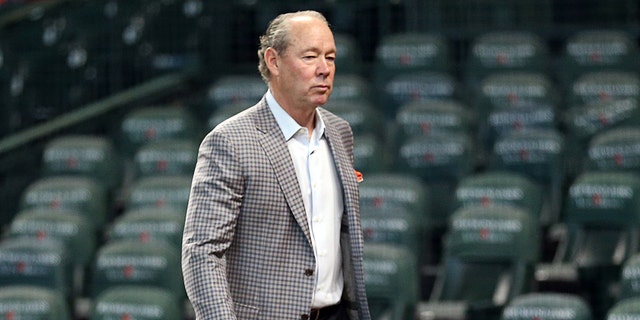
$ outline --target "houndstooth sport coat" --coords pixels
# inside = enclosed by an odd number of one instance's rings
[[[259,103],[222,123],[210,132],[201,144],[192,184],[183,237],[182,266],[186,290],[198,320],[225,319],[252,319],[273,320],[306,319],[310,311],[314,286],[315,261],[307,218],[293,163],[283,135],[264,98]],[[353,134],[347,122],[324,109],[319,108],[326,125],[325,132],[342,186],[345,208],[342,221],[341,240],[345,286],[343,297],[347,304],[350,318],[356,320],[370,320],[365,291],[362,263],[363,243],[359,214],[359,193],[353,166]]]

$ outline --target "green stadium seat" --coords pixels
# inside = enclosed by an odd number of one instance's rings
[[[472,112],[468,106],[457,100],[420,100],[407,103],[399,108],[395,121],[398,127],[400,139],[405,139],[409,137],[436,134],[461,133],[470,133],[475,131],[475,121]]]
[[[559,73],[560,78],[565,84],[570,84],[583,74],[595,71],[615,70],[620,71],[637,70],[640,54],[637,43],[632,35],[623,30],[607,29],[593,29],[589,30],[581,30],[570,36],[565,42],[561,55],[561,69]]]
[[[71,252],[67,251],[62,242],[51,239],[47,241],[40,241],[36,239],[18,238],[12,239],[5,239],[0,242],[0,288],[13,285],[25,285],[42,287],[59,292],[65,300],[72,299],[75,294],[73,284],[71,263],[69,259]]]
[[[574,81],[568,89],[566,105],[570,107],[585,105],[598,101],[607,101],[631,98],[640,98],[640,76],[636,73],[629,71],[610,71],[595,71],[583,74]]]
[[[524,210],[538,220],[542,226],[550,222],[542,215],[543,195],[542,188],[528,177],[519,173],[504,171],[488,171],[480,173],[472,174],[461,179],[456,188],[455,197],[456,209],[459,208],[473,206],[483,206],[488,207],[505,205],[518,207]]]
[[[147,208],[126,211],[114,221],[106,231],[107,238],[109,242],[124,240],[138,241],[142,243],[155,242],[161,242],[170,244],[179,250],[182,242],[182,234],[184,226],[184,213],[180,211],[167,208],[163,209]]]
[[[384,104],[382,109],[387,116],[394,117],[400,107],[410,102],[418,100],[457,100],[464,101],[465,97],[457,80],[449,74],[439,72],[425,71],[415,71],[411,72],[407,72],[396,75],[389,79],[380,90],[384,94],[381,100]]]
[[[197,160],[198,150],[198,144],[194,140],[186,139],[182,139],[176,140],[170,139],[147,143],[139,148],[134,157],[134,161],[136,169],[137,178],[152,176],[173,175],[192,175]]]
[[[341,32],[335,33],[334,31],[334,39],[337,51],[335,65],[341,76],[335,79],[337,80],[349,74],[361,75],[365,72],[362,54],[359,44],[353,36],[349,34]]]
[[[365,244],[363,258],[363,264],[365,272],[365,283],[372,319],[403,320],[412,319],[414,307],[419,298],[418,285],[418,268],[415,256],[405,248],[396,246],[380,244]]]
[[[503,72],[501,73],[494,73],[486,77],[481,83],[477,91],[479,108],[481,114],[487,114],[488,112],[497,108],[514,108],[531,106],[548,105],[556,108],[560,101],[560,95],[550,77],[544,74],[537,72]]]
[[[353,152],[354,156],[354,166],[360,171],[366,174],[386,172],[390,159],[388,159],[388,154],[385,152],[384,141],[374,134],[359,134],[354,136],[354,148]]]
[[[365,175],[363,181],[359,184],[360,204],[364,207],[372,207],[385,209],[404,208],[411,212],[421,215],[427,215],[430,204],[430,195],[429,190],[421,180],[412,175],[397,173],[374,173],[376,174]],[[419,220],[426,220],[422,218]]]
[[[567,141],[571,141],[568,145],[570,158],[568,160],[576,170],[574,171],[579,172],[585,169],[589,169],[589,165],[585,163],[584,158],[591,158],[587,151],[590,146],[590,141],[597,136],[604,135],[606,131],[614,130],[620,127],[635,126],[640,125],[640,106],[637,99],[627,99],[603,101],[598,101],[582,106],[576,106],[568,110],[564,119],[564,124],[567,129]],[[590,169],[595,169],[592,165]]]
[[[70,257],[73,265],[84,269],[89,266],[95,252],[98,238],[97,236],[98,232],[95,227],[86,217],[70,210],[53,210],[39,208],[35,209],[22,211],[17,214],[9,226],[7,231],[6,236],[10,238],[28,238],[43,241],[47,241],[53,239],[62,242],[68,252],[73,253]]]
[[[606,313],[606,320],[634,319],[637,318],[640,313],[640,298],[636,297],[625,299],[615,303]]]
[[[540,236],[536,220],[524,210],[509,206],[495,206],[491,207],[471,206],[458,209],[452,215],[448,232],[446,237],[441,269],[435,281],[434,288],[428,300],[420,302],[416,310],[419,319],[494,319],[499,316],[502,310],[514,297],[527,292],[533,288],[533,275],[534,267],[539,258],[539,245]]]
[[[452,72],[452,55],[450,45],[444,37],[438,34],[422,33],[399,33],[382,37],[375,50],[375,56],[374,69],[376,81],[380,84],[384,83],[393,76],[402,73],[417,71],[435,71],[447,73]]]
[[[552,129],[556,128],[558,123],[556,107],[549,104],[534,104],[529,106],[506,108],[498,108],[490,110],[486,118],[486,123],[482,126],[485,131],[483,134],[486,148],[490,151],[497,139],[502,136],[517,131],[534,129]]]
[[[620,288],[620,292],[617,298],[618,301],[629,298],[634,297],[640,297],[640,253],[634,253],[623,264],[619,279]]]
[[[375,95],[372,93],[368,79],[363,76],[352,74],[343,74],[341,73],[335,78],[330,100],[327,105],[327,109],[334,104],[343,104],[349,102],[355,102],[361,104],[370,104],[377,107],[374,103],[375,101]]]
[[[243,104],[247,107],[257,103],[263,97],[267,90],[267,85],[258,74],[244,75],[238,74],[236,75],[230,75],[222,76],[211,84],[208,90],[203,102],[205,109],[205,114],[210,115],[214,112],[226,106],[237,104]]]
[[[551,265],[561,266],[574,272],[562,274],[547,273],[545,281],[572,284],[576,283],[588,293],[589,299],[595,313],[599,313],[609,305],[615,298],[610,288],[613,283],[618,281],[622,266],[629,257],[638,251],[638,226],[640,215],[640,176],[627,172],[601,172],[585,172],[578,176],[569,188],[565,203],[565,219],[563,227],[558,234],[558,246]],[[542,269],[550,267],[541,264]]]
[[[123,166],[120,158],[112,142],[106,137],[100,136],[78,135],[65,135],[53,139],[48,142],[44,149],[42,158],[43,168],[43,175],[47,176],[70,175],[76,175],[90,177],[103,184],[107,190],[112,190],[117,187],[122,183],[123,173]]]
[[[519,173],[527,177],[540,186],[543,191],[543,205],[544,211],[549,219],[545,224],[557,222],[560,217],[564,188],[567,179],[565,163],[565,137],[555,129],[532,129],[512,132],[499,137],[493,145],[488,166],[488,170],[509,171]]]
[[[97,228],[101,228],[111,217],[110,207],[105,189],[92,178],[73,176],[56,176],[54,177],[44,177],[36,180],[26,187],[21,196],[19,208],[21,210],[39,209],[73,211],[83,216]]]
[[[636,126],[625,126],[613,128],[595,135],[591,140],[588,146],[587,156],[587,170],[640,172],[640,127]]]
[[[91,310],[90,315],[90,320],[132,319],[155,320],[183,320],[183,315],[182,306],[173,299],[172,294],[163,289],[149,286],[126,285],[109,288],[96,297]]]
[[[535,319],[558,320],[589,320],[593,319],[590,307],[585,299],[578,295],[574,294],[550,292],[533,292],[523,294],[514,298],[505,308],[500,319],[503,320],[526,320]]]
[[[343,100],[331,100],[331,102],[325,107],[326,109],[348,121],[354,134],[375,134],[382,138],[384,135],[384,124],[382,116],[374,106],[365,100],[357,100],[353,101]]]
[[[171,208],[186,213],[187,206],[190,192],[191,179],[191,175],[179,175],[177,176],[150,176],[136,180],[132,185],[126,200],[125,207],[128,210],[140,209],[146,207],[159,209],[164,208]]]
[[[97,253],[92,271],[90,296],[94,299],[107,290],[116,286],[131,285],[149,286],[166,290],[173,296],[174,302],[182,304],[186,296],[181,274],[180,255],[170,244],[155,242],[141,243],[137,241],[115,241],[107,243],[100,247]]]
[[[125,116],[121,123],[120,130],[120,141],[123,155],[127,157],[132,157],[141,146],[147,143],[154,141],[172,139],[189,139],[197,141],[201,139],[202,131],[197,121],[191,113],[186,109],[180,107],[162,106],[149,106],[136,109]]]
[[[0,287],[0,313],[6,319],[56,320],[73,320],[72,313],[68,304],[63,295],[60,295],[58,291],[41,287],[24,285],[20,286],[4,286]]]
[[[215,111],[208,117],[207,122],[207,129],[210,130],[214,128],[223,121],[232,116],[246,109],[253,104],[240,103],[225,106]]]
[[[464,72],[467,84],[473,88],[478,86],[484,78],[492,74],[507,72],[540,72],[547,75],[550,65],[550,55],[548,46],[540,37],[533,33],[522,31],[497,31],[482,34],[473,39],[467,60]]]

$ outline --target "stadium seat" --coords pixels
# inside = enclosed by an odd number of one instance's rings
[[[461,179],[457,186],[455,193],[455,209],[459,208],[473,206],[483,206],[488,207],[498,205],[506,205],[518,207],[524,210],[535,218],[540,221],[542,227],[547,220],[542,215],[543,196],[541,187],[533,182],[526,176],[520,173],[504,171],[487,171],[481,173],[471,174]]]
[[[136,169],[136,178],[152,176],[175,175],[191,175],[195,167],[198,153],[198,144],[194,140],[188,139],[170,139],[151,142],[144,145],[139,148],[134,157],[134,161]]]
[[[488,112],[497,108],[516,108],[521,107],[545,105],[557,107],[560,101],[560,95],[550,77],[544,74],[537,72],[502,72],[488,75],[481,83],[477,91],[478,99],[478,104],[481,114],[487,114]]]
[[[415,136],[437,134],[460,133],[465,133],[469,134],[475,131],[475,125],[474,114],[468,106],[457,100],[420,100],[407,103],[399,108],[395,121],[398,127],[399,135],[399,139],[404,139]]]
[[[4,286],[0,287],[0,313],[6,319],[58,320],[72,320],[74,318],[67,301],[58,291],[41,287],[24,285],[19,286]]]
[[[384,95],[380,101],[384,104],[382,108],[384,114],[393,118],[400,107],[412,101],[421,100],[459,100],[464,102],[466,98],[461,87],[456,78],[446,73],[427,71],[413,71],[395,75],[386,82],[378,89]]]
[[[171,208],[186,213],[187,206],[190,192],[191,179],[191,175],[179,175],[177,176],[150,176],[136,180],[132,185],[125,203],[125,210],[132,210],[146,207],[159,209],[164,208]]]
[[[623,30],[607,29],[592,29],[588,30],[580,30],[573,34],[566,40],[561,53],[561,68],[558,75],[563,83],[570,84],[583,74],[595,71],[611,71],[615,70],[620,71],[637,70],[640,54],[637,43],[632,35]]]
[[[549,292],[533,292],[523,294],[514,298],[505,308],[500,319],[503,320],[525,320],[536,319],[559,320],[589,320],[593,319],[590,307],[585,299],[578,295],[572,294]]]
[[[465,82],[472,88],[477,87],[482,81],[486,77],[492,74],[507,72],[539,72],[546,75],[549,71],[550,63],[550,55],[548,46],[540,37],[533,33],[521,31],[500,31],[498,32],[489,32],[479,35],[472,41],[464,72]]]
[[[532,129],[512,132],[499,137],[494,144],[491,152],[488,166],[488,170],[509,171],[519,173],[527,177],[540,186],[543,191],[543,211],[548,220],[543,222],[543,225],[550,225],[560,220],[562,200],[564,193],[564,186],[567,181],[565,163],[565,137],[555,129]]]
[[[371,85],[368,78],[360,75],[350,74],[343,74],[341,73],[335,78],[330,100],[327,105],[327,109],[334,104],[343,104],[349,102],[355,102],[361,104],[371,105],[377,108],[379,107],[375,103],[375,97],[371,89]]]
[[[247,75],[239,74],[222,76],[213,82],[209,87],[203,102],[204,111],[207,116],[220,109],[230,105],[243,104],[247,107],[255,104],[263,97],[267,90],[267,85],[258,74],[251,74]]]
[[[460,179],[473,172],[477,163],[475,145],[470,134],[462,133],[451,133],[442,135],[419,136],[408,139],[400,147],[398,158],[395,165],[396,170],[419,177],[430,189],[432,197],[431,216],[433,225],[439,228],[445,227],[453,208],[453,200],[455,188]]]
[[[214,128],[223,121],[232,116],[244,110],[253,105],[248,103],[239,103],[225,106],[213,112],[207,119],[207,130],[210,130]]]
[[[354,148],[353,152],[354,156],[354,167],[365,174],[380,173],[387,171],[390,161],[389,156],[385,149],[384,140],[373,134],[359,134],[354,136]]]
[[[69,258],[72,253],[67,251],[62,242],[52,239],[45,241],[40,241],[36,239],[15,238],[13,239],[5,239],[0,242],[0,288],[13,285],[25,285],[41,287],[56,291],[68,302],[75,296],[73,283],[71,263]]]
[[[619,279],[620,289],[620,294],[616,297],[618,301],[633,297],[640,297],[640,254],[634,253],[623,264]]]
[[[637,99],[633,98],[604,101],[598,101],[582,106],[576,106],[568,110],[563,120],[564,125],[567,130],[568,161],[576,173],[580,172],[587,169],[596,169],[595,163],[590,160],[591,156],[588,151],[591,146],[595,147],[591,141],[597,136],[609,135],[604,133],[610,130],[615,131],[621,127],[630,127],[640,125],[640,106]],[[603,149],[598,148],[600,153]],[[601,153],[599,157],[604,156]],[[591,161],[591,165],[587,162]]]
[[[90,320],[133,319],[158,320],[183,320],[183,315],[182,306],[178,303],[176,303],[172,294],[161,288],[147,286],[129,285],[123,285],[109,288],[96,297],[90,312]]]
[[[408,320],[412,319],[414,307],[419,298],[418,287],[418,268],[415,256],[405,248],[390,245],[378,244],[368,244],[364,246],[363,263],[365,274],[365,282],[372,319],[403,320]]]
[[[123,166],[120,158],[112,142],[106,136],[72,135],[64,135],[53,139],[48,142],[44,149],[42,158],[43,166],[43,176],[75,175],[89,177],[94,179],[108,190],[112,190],[119,186],[122,182],[123,176]]]
[[[199,123],[194,117],[189,110],[181,107],[163,106],[148,106],[134,110],[127,114],[122,121],[120,127],[120,135],[119,139],[122,155],[129,158],[133,157],[136,151],[144,144],[154,141],[172,139],[191,139],[197,141],[201,140],[202,132]]]
[[[417,319],[494,319],[499,316],[504,306],[517,296],[527,292],[533,288],[533,275],[534,267],[539,258],[538,242],[540,238],[536,220],[524,210],[509,206],[495,206],[491,207],[471,206],[457,209],[451,217],[449,230],[446,237],[441,269],[436,279],[432,293],[427,301],[421,301],[416,309]]]
[[[186,297],[181,275],[180,254],[170,244],[155,242],[141,243],[137,241],[128,241],[124,240],[105,243],[97,252],[91,276],[91,285],[90,296],[94,299],[106,290],[115,286],[132,285],[150,286],[163,289],[170,293],[175,303],[182,303]]]
[[[167,243],[176,248],[176,252],[180,249],[182,240],[182,233],[184,225],[184,213],[180,211],[167,208],[163,209],[147,208],[126,211],[113,222],[106,231],[106,237],[109,242],[124,240],[138,241],[142,243],[155,242],[160,242]]]
[[[427,220],[428,210],[431,201],[429,190],[420,179],[412,175],[397,173],[374,173],[376,174],[365,175],[363,181],[359,184],[360,204],[364,207],[371,207],[387,209],[399,208],[403,208],[420,216],[421,221]]]
[[[625,299],[615,303],[606,313],[606,320],[631,319],[637,317],[640,312],[640,297],[633,297],[631,298]]]
[[[572,83],[567,91],[566,105],[569,107],[585,105],[598,101],[607,101],[630,98],[640,98],[640,75],[631,71],[607,71],[595,71],[583,74]]]
[[[558,234],[558,248],[551,264],[575,271],[567,274],[547,273],[545,281],[574,284],[578,283],[579,287],[587,292],[594,312],[599,313],[606,309],[614,298],[611,287],[618,278],[623,264],[632,255],[638,251],[638,241],[639,237],[638,226],[640,215],[640,176],[629,172],[606,172],[585,172],[578,176],[569,188],[566,199],[564,228]],[[541,265],[541,271],[550,266]],[[567,277],[570,273],[575,276]]]
[[[640,172],[640,127],[636,126],[621,126],[604,131],[594,136],[589,143],[587,153],[587,170],[610,171]]]
[[[385,134],[383,118],[380,113],[371,103],[366,100],[356,100],[352,101],[344,100],[334,100],[332,95],[332,100],[324,107],[328,110],[348,121],[354,134],[354,135],[363,134],[374,134],[381,138],[383,138]]]
[[[533,129],[555,129],[559,123],[555,106],[548,104],[534,104],[529,106],[506,108],[498,108],[490,110],[487,115],[485,124],[481,125],[484,137],[484,144],[487,150],[491,150],[495,141],[504,135],[514,132]]]
[[[335,65],[341,76],[335,79],[337,80],[347,75],[351,74],[356,75],[363,75],[364,71],[364,63],[359,43],[356,40],[351,34],[339,32],[340,33],[334,33],[334,39],[337,51]]]
[[[52,210],[39,208],[19,212],[14,218],[7,231],[6,236],[12,238],[34,239],[40,241],[57,240],[63,243],[67,251],[73,254],[69,257],[73,265],[83,269],[88,267],[93,258],[100,232],[86,217],[73,211],[59,210]]]
[[[73,211],[85,217],[99,230],[111,217],[110,207],[105,189],[91,178],[86,177],[64,176],[56,176],[54,177],[44,177],[36,180],[26,187],[21,196],[19,207],[22,210],[39,209]]]

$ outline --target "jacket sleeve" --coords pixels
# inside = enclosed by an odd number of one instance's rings
[[[228,283],[225,253],[232,241],[240,209],[244,185],[240,163],[234,155],[233,146],[224,135],[214,130],[203,140],[199,150],[198,159],[194,173],[184,229],[182,248],[182,269],[186,291],[195,311],[196,319],[236,319]]]

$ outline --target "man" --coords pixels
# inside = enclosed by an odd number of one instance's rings
[[[202,142],[194,176],[184,230],[182,267],[187,292],[198,320],[221,319],[347,319],[370,320],[362,266],[363,241],[359,217],[357,176],[353,166],[353,135],[347,122],[319,107],[327,102],[332,91],[336,51],[333,35],[324,17],[314,10],[280,15],[271,22],[261,41],[259,70],[270,88],[260,102],[217,126]]]

